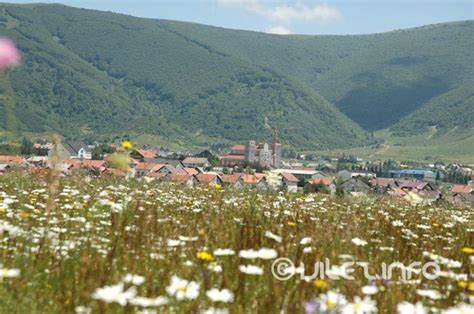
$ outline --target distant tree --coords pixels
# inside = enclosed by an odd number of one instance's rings
[[[96,148],[95,146],[93,150],[92,151],[92,159],[95,160],[102,160],[104,157],[102,151],[98,145]]]
[[[342,179],[338,177],[335,182],[336,189],[335,191],[335,195],[339,197],[343,197],[345,193],[344,190],[343,183],[344,183]]]
[[[20,151],[22,155],[31,155],[33,152],[33,144],[30,140],[25,137],[22,140],[20,148]]]
[[[306,185],[305,188],[306,192],[309,193],[315,193],[330,194],[330,190],[323,184],[321,183],[317,183],[319,184],[314,184]]]
[[[117,150],[111,146],[104,144],[103,144],[96,146],[92,151],[92,159],[95,160],[103,160],[105,155],[114,153]]]
[[[4,144],[0,144],[0,155],[18,155],[21,153],[20,148],[18,145],[15,145],[7,143],[2,143]]]
[[[211,154],[208,158],[208,160],[212,166],[213,167],[215,167],[219,165],[220,164],[220,160],[219,157],[213,154]]]
[[[467,174],[465,174],[463,184],[468,184],[469,180],[470,180],[470,176]]]

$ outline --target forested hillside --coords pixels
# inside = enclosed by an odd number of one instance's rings
[[[178,22],[165,22],[168,28],[196,39],[206,44],[250,62],[268,67],[302,81],[332,102],[345,114],[368,130],[376,130],[388,127],[428,104],[430,100],[464,85],[463,92],[474,92],[474,85],[465,83],[474,76],[474,20],[454,23],[440,24],[379,34],[350,36],[282,36],[222,29]],[[442,110],[435,113],[443,116]],[[474,106],[472,98],[469,103]],[[462,114],[462,110],[455,113]]]
[[[82,136],[88,133],[103,134],[127,130],[159,135],[172,141],[179,139],[197,144],[228,140],[235,141],[267,136],[263,120],[267,116],[281,127],[283,142],[296,147],[319,148],[352,146],[370,143],[370,137],[356,124],[342,114],[315,91],[294,79],[213,49],[169,30],[159,21],[135,18],[116,14],[70,8],[59,5],[43,5],[13,6],[3,6],[3,33],[16,39],[25,56],[25,64],[10,73],[18,100],[18,116],[24,128],[30,130],[57,129],[69,136]]]
[[[390,129],[395,135],[404,136],[419,134],[429,128],[435,128],[441,131],[440,133],[444,133],[449,130],[458,129],[459,132],[464,132],[468,135],[469,129],[473,129],[474,119],[474,81],[470,80],[458,88],[431,99],[428,103],[418,110],[403,119]]]
[[[389,127],[400,134],[435,125],[440,128],[467,127],[473,106],[473,85],[466,82],[474,73],[473,37],[474,25],[472,21],[437,25],[382,34],[358,36],[283,36],[225,29],[189,23],[138,18],[105,12],[72,8],[60,5],[5,5],[0,5],[0,34],[15,38],[25,57],[25,64],[10,72],[17,100],[17,117],[23,130],[35,131],[56,130],[69,137],[110,136],[127,133],[155,135],[170,142],[186,144],[225,143],[269,136],[264,127],[265,116],[281,127],[283,144],[306,149],[334,148],[366,145],[374,142],[368,132]]]

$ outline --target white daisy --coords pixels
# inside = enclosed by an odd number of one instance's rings
[[[305,237],[301,239],[299,243],[301,244],[299,245],[307,245],[311,243],[312,241],[313,240],[309,237]]]
[[[266,248],[262,248],[257,252],[258,258],[266,260],[276,258],[278,255],[277,251],[273,249]]]
[[[433,300],[438,300],[442,298],[442,297],[441,293],[436,290],[430,289],[417,289],[416,292],[419,296],[425,297],[429,298]]]
[[[366,295],[373,295],[377,293],[378,291],[378,290],[377,286],[373,285],[367,285],[361,288],[362,292],[362,293]]]
[[[418,303],[414,304],[407,302],[403,302],[397,305],[397,313],[400,314],[426,314],[428,313],[428,309],[426,307],[425,308],[421,302],[416,302]]]
[[[136,296],[136,287],[132,287],[125,291],[124,290],[124,284],[125,283],[121,282],[116,285],[108,286],[101,288],[96,289],[96,290],[92,296],[92,298],[96,299],[101,300],[107,303],[117,303],[124,307],[130,299]]]
[[[167,293],[172,296],[179,300],[187,299],[192,300],[190,299],[195,299],[199,296],[200,285],[195,282],[182,279],[176,275],[172,276],[170,285],[166,289]]]
[[[231,249],[215,249],[213,253],[214,256],[228,256],[235,255],[235,251]]]
[[[20,270],[18,269],[12,269],[0,268],[0,280],[3,278],[15,278],[20,276]]]
[[[239,251],[239,257],[246,259],[257,259],[258,257],[258,251],[251,249],[247,250],[243,250]]]
[[[222,308],[214,308],[212,307],[202,312],[202,314],[226,314],[230,313],[228,309]]]
[[[318,298],[316,299],[317,301],[320,305],[320,310],[323,312],[334,312],[341,308],[347,304],[347,302],[346,298],[341,294],[333,291],[329,291],[325,294],[320,294]]]
[[[207,297],[213,301],[213,302],[217,302],[232,303],[234,300],[234,295],[230,290],[226,289],[218,290],[220,289],[214,288],[206,292]]]
[[[474,313],[474,305],[471,304],[461,303],[442,311],[441,313],[444,314],[470,314]]]
[[[362,239],[358,238],[354,238],[350,241],[354,244],[358,246],[364,246],[368,244],[368,242]]]
[[[282,237],[275,234],[269,231],[266,231],[265,233],[265,237],[272,239],[277,242],[280,243],[282,242]]]
[[[137,286],[142,284],[145,282],[145,278],[142,276],[130,274],[128,274],[123,278],[123,282],[128,283],[130,283]]]
[[[263,268],[253,265],[240,265],[239,268],[240,272],[250,275],[262,275],[263,273]]]
[[[159,296],[155,298],[137,297],[136,297],[130,300],[129,301],[130,304],[139,306],[144,307],[157,307],[168,304],[169,301],[167,297],[161,296]]]

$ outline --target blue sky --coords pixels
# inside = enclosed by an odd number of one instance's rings
[[[57,0],[53,1],[44,0],[36,2],[58,2],[72,6],[117,12],[143,17],[168,19],[194,22],[223,27],[283,34],[287,33],[304,34],[359,34],[381,32],[436,23],[461,20],[474,19],[474,0],[353,0],[301,1],[276,0],[272,1],[262,0]],[[9,1],[19,3],[28,3],[36,1]]]

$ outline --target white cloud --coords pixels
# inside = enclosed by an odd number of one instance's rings
[[[287,28],[283,26],[274,26],[276,27],[271,27],[265,31],[267,33],[279,35],[288,35],[293,33]]]
[[[285,5],[267,6],[263,4],[261,0],[217,0],[217,3],[221,6],[229,8],[237,8],[245,10],[251,13],[259,15],[271,20],[286,21],[286,22],[295,21],[330,21],[338,18],[341,16],[340,12],[336,8],[325,3],[312,6],[312,7],[299,3],[295,5]]]

